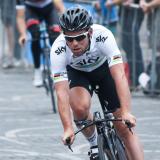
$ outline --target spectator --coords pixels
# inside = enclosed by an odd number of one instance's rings
[[[42,20],[46,22],[48,30],[49,30],[50,41],[51,45],[55,39],[59,34],[60,33],[60,29],[58,25],[58,16],[57,11],[61,13],[65,10],[64,9],[63,1],[59,0],[43,0],[39,1],[23,0],[17,0],[17,7],[16,5],[17,11],[17,23],[18,29],[20,33],[19,42],[22,46],[26,40],[27,35],[26,34],[26,27],[31,34],[33,39],[31,46],[32,54],[33,54],[34,66],[35,70],[34,72],[33,85],[37,87],[41,86],[43,83],[42,79],[42,75],[40,67],[40,55],[41,51],[40,46],[40,42],[39,25]],[[26,19],[26,24],[25,22]]]
[[[130,74],[131,86],[136,87],[139,85],[138,82],[138,78],[141,73],[144,72],[144,66],[142,52],[140,44],[139,33],[142,22],[144,18],[144,14],[142,10],[138,8],[134,8],[129,5],[132,3],[138,4],[140,3],[139,0],[125,0],[122,5],[121,13],[122,25],[121,23],[122,30],[122,34],[121,38],[122,42],[122,47],[126,54],[126,55],[130,70]]]
[[[149,25],[148,27],[150,34],[148,35],[152,35],[151,33],[154,29],[152,31],[151,26],[151,24],[156,23],[155,27],[154,25],[153,28],[154,26],[157,30],[157,32],[156,37],[153,38],[156,38],[156,43],[157,41],[156,46],[157,49],[160,53],[160,42],[159,44],[160,36],[160,22],[159,24],[160,20],[160,0],[152,0],[148,2],[144,1],[146,0],[141,0],[141,1],[140,5],[142,9],[144,12],[144,13],[148,14],[148,26],[150,23],[150,27]],[[153,12],[154,16],[152,16],[152,14]],[[152,37],[149,38],[152,39]]]
[[[4,30],[6,34],[7,42],[6,40],[7,44],[7,51],[3,53],[2,53],[4,57],[4,62],[3,60],[2,67],[5,69],[10,68],[14,66],[13,62],[14,56],[14,44],[15,46],[14,37],[14,33],[15,21],[14,23],[15,15],[15,2],[14,0],[10,1],[6,0],[1,0],[0,6],[1,12],[1,19],[4,26]]]
[[[118,7],[116,5],[120,4],[121,0],[98,0],[95,4],[96,11],[99,11],[100,13],[101,19],[101,23],[102,25],[107,27],[111,30],[113,34],[116,34],[116,30],[117,24],[119,18],[118,13]]]
[[[153,0],[146,2],[145,0],[141,0],[141,1],[140,5],[145,14],[147,14],[148,21],[147,26],[149,33],[149,38],[148,36],[149,41],[149,45],[152,49],[156,51],[155,55],[153,55],[153,59],[155,58],[156,63],[155,64],[155,70],[154,74],[152,69],[153,61],[150,62],[147,68],[147,74],[145,73],[141,75],[139,79],[140,83],[145,89],[147,91],[148,88],[149,93],[153,88],[155,90],[154,93],[159,94],[160,84],[160,69],[159,71],[160,65],[160,22],[160,0]],[[154,88],[151,87],[151,81],[153,81],[154,82],[153,85]],[[155,77],[155,78],[152,77],[156,76]],[[148,77],[147,79],[145,78]],[[152,80],[150,81],[148,80]]]

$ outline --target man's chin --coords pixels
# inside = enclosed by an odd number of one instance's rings
[[[74,50],[73,52],[75,56],[79,56],[83,54],[84,53],[80,50]]]

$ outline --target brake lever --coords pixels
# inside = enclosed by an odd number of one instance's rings
[[[126,124],[130,132],[133,134],[132,127],[131,123],[127,120],[125,120],[125,124]]]
[[[71,151],[73,152],[72,148],[71,147],[70,141],[71,141],[70,137],[69,136],[66,140],[66,144]]]

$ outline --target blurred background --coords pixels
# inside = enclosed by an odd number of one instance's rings
[[[118,0],[63,0],[66,8],[70,7],[74,5],[81,5],[87,8],[91,13],[94,19],[94,22],[103,25],[111,30],[115,36],[119,47],[124,57],[124,64],[128,81],[130,85],[131,91],[137,91],[141,90],[144,94],[155,95],[159,95],[160,91],[160,73],[159,69],[160,65],[160,41],[159,37],[160,11],[159,7],[153,9],[148,13],[144,13],[137,2],[129,6],[124,5],[124,1]],[[21,48],[18,43],[18,36],[19,36],[16,25],[16,0],[1,0],[0,3],[0,67],[3,69],[10,69],[14,67],[31,67],[32,69],[33,63],[32,56],[30,48],[30,41],[28,41],[25,47]]]

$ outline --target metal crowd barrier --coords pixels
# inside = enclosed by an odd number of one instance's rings
[[[160,61],[157,57],[158,52],[160,57],[160,46],[158,51],[158,46],[157,46],[160,41],[160,36],[156,36],[160,34],[160,24],[159,26],[160,20],[160,9],[157,9],[155,13],[154,10],[151,15],[153,20],[149,22],[150,28],[150,30],[147,26],[148,22],[148,14],[143,15],[142,10],[139,6],[140,5],[133,4],[128,8],[126,9],[126,7],[122,6],[121,11],[119,36],[120,38],[120,44],[119,44],[124,51],[127,58],[128,64],[129,62],[130,71],[131,87],[136,90],[139,85],[139,81],[140,77],[142,74],[140,73],[146,73],[148,77],[149,75],[149,80],[147,84],[144,86],[142,84],[143,88],[142,88],[144,93],[146,94],[153,95],[158,95],[160,92],[160,73],[157,72],[158,66],[158,64],[160,68]],[[128,16],[125,13],[126,10],[132,10],[132,21],[128,21],[129,20],[125,17]],[[126,31],[124,25],[128,25],[131,28]],[[131,26],[127,24],[127,22],[126,21],[133,24]],[[146,83],[145,80],[147,79],[143,79],[142,83]],[[124,41],[124,40],[125,35],[128,39]],[[125,48],[126,46],[131,48],[127,49]],[[141,48],[141,52],[139,48],[139,46]],[[129,30],[131,32],[126,32]],[[131,45],[128,43],[132,43]],[[142,56],[139,55],[142,54]]]
[[[157,9],[153,10],[153,12],[151,14],[151,32],[150,30],[151,45],[152,53],[151,62],[150,77],[151,75],[150,92],[151,94],[160,93],[160,70],[159,72],[160,68],[160,7]]]

